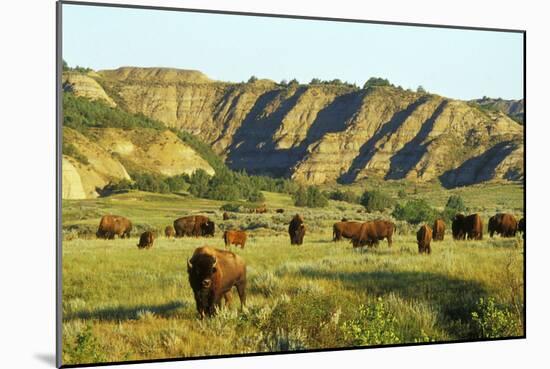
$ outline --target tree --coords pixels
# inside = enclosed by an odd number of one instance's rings
[[[399,220],[404,220],[412,224],[418,224],[422,222],[433,222],[437,215],[436,211],[423,199],[415,200],[408,201],[405,205],[397,204],[392,214],[393,217]]]
[[[321,84],[322,81],[321,80],[317,78],[313,78],[310,82],[310,84]]]
[[[315,186],[310,186],[305,189],[302,185],[296,192],[293,196],[295,206],[316,208],[319,207],[326,207],[328,204],[328,200],[324,194]]]
[[[70,69],[67,62],[63,59],[62,62],[62,70],[64,71],[68,71]]]
[[[366,89],[370,87],[383,86],[391,86],[390,82],[386,79],[381,78],[377,77],[372,77],[368,80],[366,81],[363,87],[363,89]]]
[[[419,93],[425,93],[427,92],[424,88],[423,86],[419,85],[417,88],[416,92]]]
[[[448,221],[452,220],[457,213],[464,213],[467,209],[463,200],[459,195],[451,195],[448,199],[443,212],[442,215],[443,218]]]
[[[363,205],[368,212],[378,211],[382,211],[393,206],[394,202],[391,198],[379,191],[374,190],[372,191],[365,191],[362,195],[360,200],[360,204]]]
[[[247,82],[247,83],[251,84],[249,83],[253,83],[257,81],[259,79],[256,76],[252,75]]]

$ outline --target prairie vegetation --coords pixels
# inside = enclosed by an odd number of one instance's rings
[[[184,194],[157,194],[131,191],[104,198],[63,202],[63,362],[67,364],[292,350],[503,337],[523,335],[523,241],[520,236],[508,239],[484,236],[484,241],[453,241],[448,228],[445,241],[432,243],[432,255],[419,255],[414,234],[418,226],[391,218],[392,209],[367,214],[361,204],[330,200],[326,208],[299,208],[289,194],[263,192],[268,214],[250,214],[244,206],[224,222],[221,207],[228,203]],[[216,317],[200,321],[197,317],[193,295],[187,279],[186,261],[196,247],[206,245],[223,248],[222,229],[245,229],[249,235],[245,250],[231,248],[246,260],[248,267],[247,308],[241,312],[235,292],[232,306],[223,308]],[[463,188],[450,191],[426,184],[414,190],[399,182],[389,182],[383,191],[398,203],[421,199],[439,211],[443,211],[450,195],[459,194],[469,212],[479,212],[485,221],[497,211],[508,211],[520,217],[523,211],[522,186],[498,184]],[[349,242],[333,242],[331,225],[343,217],[353,220],[394,219],[397,229],[392,249],[384,241],[376,248],[361,251],[352,247]],[[216,221],[216,237],[165,239],[160,231],[179,216],[201,213]],[[99,241],[93,237],[101,215],[109,213],[127,216],[134,224],[133,238]],[[287,230],[289,220],[295,212],[304,215],[307,231],[303,246],[290,246]],[[156,229],[158,236],[151,250],[140,250],[136,247],[139,231]],[[356,187],[345,187],[340,190],[362,192]],[[284,214],[274,213],[276,208],[286,209]]]

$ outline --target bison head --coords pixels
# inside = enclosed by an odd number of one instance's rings
[[[214,292],[216,277],[217,273],[218,273],[216,257],[212,255],[198,255],[187,261],[187,269],[189,277],[189,281],[194,293],[198,312],[199,312],[201,319],[206,315],[213,315],[214,311]]]

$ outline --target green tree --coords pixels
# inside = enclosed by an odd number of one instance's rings
[[[363,89],[366,89],[371,87],[382,86],[391,86],[390,82],[386,79],[376,77],[372,77],[367,80],[363,86]]]
[[[424,88],[423,86],[419,85],[417,88],[416,92],[419,93],[425,93],[427,92]]]
[[[197,197],[206,197],[209,191],[209,182],[210,178],[208,174],[202,169],[198,169],[191,175],[190,180],[189,192]]]
[[[437,216],[437,212],[423,199],[419,199],[408,201],[405,205],[397,204],[392,214],[393,217],[399,220],[404,220],[412,224],[418,224],[422,222],[427,222],[431,223]]]
[[[247,82],[248,83],[253,83],[257,81],[259,79],[256,76],[252,75]]]
[[[378,211],[382,211],[393,206],[395,202],[390,197],[379,191],[374,190],[372,191],[365,191],[362,195],[360,199],[360,204],[363,205],[368,212]]]

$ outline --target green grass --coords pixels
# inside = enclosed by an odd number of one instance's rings
[[[99,361],[116,361],[339,347],[385,343],[406,343],[523,335],[523,242],[519,235],[516,239],[488,238],[478,242],[453,242],[448,231],[444,242],[432,243],[432,255],[418,255],[413,228],[399,224],[392,249],[383,241],[379,247],[362,253],[347,242],[332,243],[331,224],[344,216],[363,220],[388,215],[357,213],[359,206],[331,200],[327,209],[297,209],[288,195],[265,193],[268,214],[235,214],[236,218],[226,222],[228,227],[249,227],[249,238],[245,250],[232,248],[246,260],[248,267],[248,305],[240,312],[237,294],[233,293],[233,306],[223,309],[215,318],[198,321],[191,289],[187,279],[186,260],[197,246],[207,245],[224,248],[219,229],[214,238],[204,239],[187,238],[172,240],[159,237],[150,251],[137,249],[137,232],[132,239],[100,240],[69,236],[70,226],[88,226],[94,233],[101,214],[113,213],[127,216],[136,224],[162,229],[177,217],[191,213],[205,213],[223,227],[219,207],[224,203],[185,196],[131,192],[94,200],[63,201],[63,226],[66,231],[63,249],[63,363],[71,364]],[[488,186],[484,188],[461,190],[468,207],[476,200],[489,214],[497,209],[522,209],[521,187],[513,186]],[[286,229],[289,219],[296,212],[303,214],[307,225],[305,243],[301,247],[290,246]],[[432,194],[419,192],[414,196],[427,198],[433,206],[445,202],[450,192],[434,189]],[[285,208],[285,214],[273,213],[275,208]]]

